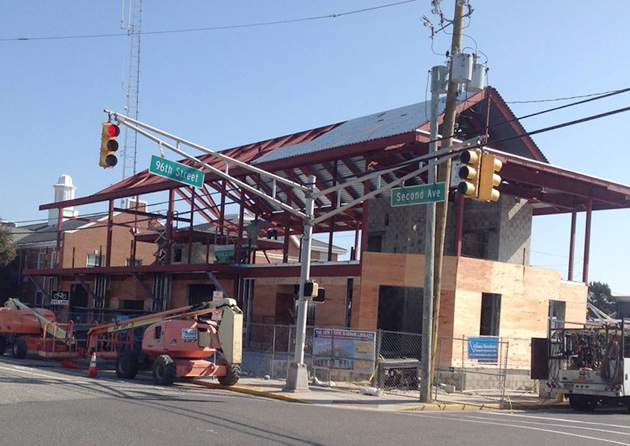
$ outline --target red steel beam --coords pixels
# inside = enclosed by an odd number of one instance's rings
[[[569,254],[568,275],[567,277],[568,281],[573,281],[574,256],[575,248],[575,240],[576,228],[577,212],[573,209],[571,216],[570,239]]]
[[[210,216],[204,210],[200,208],[195,204],[193,200],[190,199],[183,191],[179,189],[175,189],[176,193],[186,201],[187,203],[192,205],[198,213],[204,217],[207,221],[211,223],[215,222],[215,220]],[[196,198],[203,203],[204,203],[200,196]]]
[[[112,224],[114,204],[114,200],[110,200],[109,205],[107,227],[106,251],[106,255],[105,266],[107,267],[111,266],[112,243],[113,233],[113,226]]]
[[[592,206],[593,204],[592,199],[589,198],[587,205],[586,217],[585,230],[584,253],[583,264],[583,273],[582,280],[585,284],[589,284],[588,283],[590,252],[591,227],[592,215]]]

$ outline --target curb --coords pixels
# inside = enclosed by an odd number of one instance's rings
[[[441,411],[452,410],[474,410],[501,409],[501,404],[469,404],[463,403],[441,404],[434,403],[432,404],[423,404],[406,406],[395,410],[398,411],[414,411],[437,410]]]
[[[549,404],[549,405],[530,403],[512,403],[512,406],[508,403],[504,403],[502,408],[500,409],[505,410],[523,410],[528,411],[543,410],[554,409],[552,410],[561,409],[566,409],[570,407],[568,404]]]
[[[260,396],[283,401],[310,404],[309,402],[287,395],[281,394],[239,386],[225,386],[218,383],[196,380],[191,380],[190,383],[210,388],[232,391],[238,393]]]

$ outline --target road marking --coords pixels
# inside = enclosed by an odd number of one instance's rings
[[[626,446],[630,446],[630,443],[626,443],[618,441],[583,435],[555,430],[520,425],[477,420],[472,420],[457,418],[457,421],[472,423],[494,425],[498,426],[511,427],[519,429],[538,431],[567,436],[575,437],[583,439],[616,444]],[[414,416],[444,420],[444,416],[433,416],[419,413],[415,414],[401,413],[401,415]]]
[[[565,424],[549,423],[545,423],[537,421],[514,420],[517,422],[532,424],[569,428],[587,430],[601,432],[626,436],[630,436],[630,432],[621,432],[582,426],[574,426]],[[466,418],[480,420],[487,420],[483,416],[477,415],[459,415],[456,419]],[[608,425],[614,427],[627,428],[624,426]],[[548,420],[561,421],[556,419],[552,418],[548,418]],[[508,415],[506,414],[496,414],[499,415]],[[535,418],[541,418],[540,416]],[[495,420],[499,420],[497,417]],[[601,426],[605,425],[599,424]]]
[[[609,427],[613,427],[630,430],[630,426],[624,425],[606,424],[598,422],[591,422],[572,419],[556,418],[550,416],[546,417],[532,415],[516,414],[512,414],[496,412],[492,412],[493,414],[506,417],[522,417],[527,418],[549,420],[560,421],[568,423],[583,424],[588,424],[592,425]]]
[[[82,381],[78,381],[73,379],[57,377],[56,376],[40,373],[29,371],[24,369],[23,367],[15,366],[11,368],[5,367],[0,366],[0,369],[16,372],[24,373],[39,376],[46,377],[52,379],[63,381],[70,381],[74,383],[81,384],[86,384],[89,382]]]

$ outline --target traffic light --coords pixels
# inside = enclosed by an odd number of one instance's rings
[[[494,188],[499,186],[501,182],[501,177],[495,173],[500,171],[502,167],[502,162],[493,155],[488,153],[487,153],[482,156],[480,177],[479,182],[479,189],[478,196],[479,200],[495,202],[500,198],[500,192]]]
[[[120,132],[120,128],[116,125],[109,122],[102,122],[102,131],[100,155],[99,166],[106,168],[111,168],[117,165],[117,158],[114,153],[119,149],[119,145],[116,139]]]
[[[316,297],[318,294],[318,284],[311,280],[309,280],[305,282],[304,287],[304,297],[307,298]]]
[[[461,153],[460,160],[463,164],[459,171],[459,175],[461,180],[457,187],[457,192],[467,198],[472,198],[474,199],[478,197],[479,183],[479,175],[482,156],[480,149],[469,149]]]
[[[325,289],[319,286],[318,291],[316,296],[313,296],[312,301],[321,303],[325,302]]]

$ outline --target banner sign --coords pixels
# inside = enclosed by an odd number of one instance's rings
[[[472,337],[468,339],[468,355],[469,359],[474,359],[491,362],[498,362],[498,349],[499,341],[497,337]]]
[[[314,330],[313,343],[313,366],[325,368],[349,370],[359,373],[370,374],[374,371],[374,366],[376,336],[376,332],[338,329],[329,329],[317,328]]]

